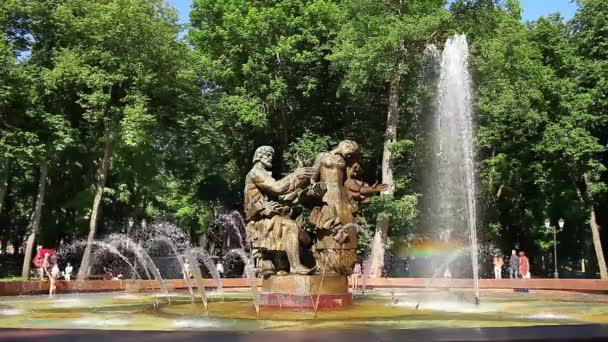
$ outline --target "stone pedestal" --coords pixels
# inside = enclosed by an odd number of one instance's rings
[[[317,309],[329,308],[340,308],[352,305],[352,295],[348,290],[348,283],[347,276],[326,275],[324,278],[320,275],[285,275],[283,276],[273,276],[263,280],[262,285],[262,291],[260,295],[260,305],[265,307],[286,308],[314,309],[316,305]]]

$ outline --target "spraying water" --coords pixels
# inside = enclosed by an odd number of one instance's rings
[[[197,257],[196,259],[198,260],[198,257],[201,257],[205,266],[207,270],[214,280],[216,284],[216,288],[222,297],[223,299],[223,292],[221,280],[219,272],[215,266],[212,259],[208,252],[204,249],[200,247],[196,247],[191,249],[192,253]],[[194,265],[199,266],[198,262]]]
[[[424,154],[421,159],[425,159],[424,170],[421,174],[421,180],[423,196],[421,215],[424,216],[421,225],[426,232],[449,231],[456,235],[469,238],[476,301],[479,301],[478,249],[476,233],[477,216],[476,211],[475,153],[474,130],[472,112],[472,82],[468,67],[469,59],[468,44],[465,35],[455,35],[446,42],[441,58],[436,100],[432,116],[422,120],[420,129],[424,135]]]
[[[128,248],[133,251],[140,263],[146,269],[146,273],[151,273],[152,275],[159,284],[169,304],[171,302],[168,289],[158,269],[149,255],[141,246],[122,234],[113,234],[106,239],[113,241],[109,244],[116,246],[121,246],[124,248]]]
[[[206,295],[205,290],[204,284],[201,272],[199,267],[198,260],[192,251],[193,250],[186,250],[185,255],[191,265],[191,269],[196,282],[198,291],[201,297],[205,312],[206,312],[208,316],[208,303]]]
[[[439,278],[440,275],[444,274],[449,267],[451,263],[455,261],[463,252],[470,250],[470,247],[466,248],[461,248],[457,249],[449,254],[443,264],[436,268],[436,270],[431,277],[427,281],[425,286],[425,290],[431,287],[435,279]],[[416,304],[415,309],[418,310],[421,303],[424,298],[422,295]],[[477,296],[475,302],[478,303]]]
[[[93,241],[93,245],[99,249],[93,252],[96,253],[107,252],[117,257],[126,264],[137,278],[141,278],[134,265],[129,261],[127,257],[120,252],[116,247],[112,245],[102,241]],[[84,246],[86,246],[86,240],[80,240],[75,242],[68,245],[65,245],[56,253],[64,258],[68,254],[73,254],[76,249],[84,249]],[[94,257],[92,259],[91,265],[96,261]]]
[[[117,248],[112,245],[109,244],[101,241],[92,241],[93,245],[97,246],[117,256],[124,262],[129,266],[134,275],[135,275],[139,278],[141,278],[134,265],[131,263],[129,261]]]
[[[245,232],[246,228],[246,224],[242,216],[239,212],[233,211],[230,216],[231,220],[230,219],[231,224],[229,225],[237,235],[239,239],[240,249],[244,249],[246,245],[248,245],[246,237],[242,232]]]
[[[191,285],[189,276],[187,274],[187,269],[183,258],[179,255],[177,247],[173,241],[165,237],[158,237],[154,240],[161,241],[169,246],[172,252],[179,264],[183,275],[185,274],[184,279],[189,291],[191,297],[191,301],[194,303],[195,300],[192,285]]]
[[[245,251],[241,249],[235,249],[230,252],[238,254],[237,255],[241,258],[245,265],[245,273],[250,283],[250,286],[252,291],[252,295],[257,317],[259,318],[260,312],[260,296],[257,287],[256,271],[254,265],[253,258],[247,255]]]

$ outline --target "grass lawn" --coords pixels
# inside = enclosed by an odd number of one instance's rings
[[[0,278],[0,282],[6,282],[15,281],[19,281],[23,279],[20,277],[15,276],[13,277],[8,277]]]

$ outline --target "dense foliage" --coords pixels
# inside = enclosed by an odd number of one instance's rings
[[[197,244],[211,223],[215,208],[241,209],[243,184],[255,148],[263,143],[277,148],[275,171],[277,177],[299,165],[311,163],[318,152],[329,149],[342,139],[352,139],[362,144],[366,180],[372,183],[385,176],[389,166],[394,191],[377,199],[363,213],[368,226],[363,241],[370,240],[380,213],[390,218],[389,242],[399,245],[429,237],[416,228],[416,116],[425,95],[420,92],[421,56],[427,44],[441,45],[454,31],[468,34],[472,55],[471,67],[476,85],[475,111],[478,121],[479,162],[483,219],[478,226],[483,244],[506,253],[515,246],[532,254],[533,273],[552,272],[552,237],[543,226],[547,216],[555,226],[561,216],[567,222],[559,237],[560,260],[563,265],[579,265],[581,259],[588,260],[587,276],[596,276],[601,241],[608,241],[604,225],[608,224],[608,191],[608,2],[601,0],[579,0],[579,12],[567,23],[557,14],[524,24],[518,0],[458,0],[449,5],[443,0],[374,1],[364,0],[194,0],[187,33],[177,22],[177,12],[161,0],[3,0],[0,5],[0,250],[5,251],[9,243],[17,250],[29,237],[47,246],[123,230],[132,221],[163,219],[175,221]]]

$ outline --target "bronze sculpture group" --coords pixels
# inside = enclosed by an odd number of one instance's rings
[[[244,193],[245,213],[247,224],[247,236],[259,260],[258,267],[264,276],[288,274],[301,274],[324,273],[336,275],[350,275],[356,262],[357,239],[360,227],[361,218],[358,214],[360,204],[369,202],[372,196],[384,190],[384,185],[376,185],[370,186],[361,180],[360,147],[356,142],[346,140],[339,143],[332,151],[319,153],[312,167],[301,167],[279,180],[273,179],[271,171],[274,152],[273,147],[261,146],[256,150],[251,171],[247,174]],[[304,216],[301,212],[303,208],[310,210],[309,221],[315,228],[314,238],[305,229]]]

